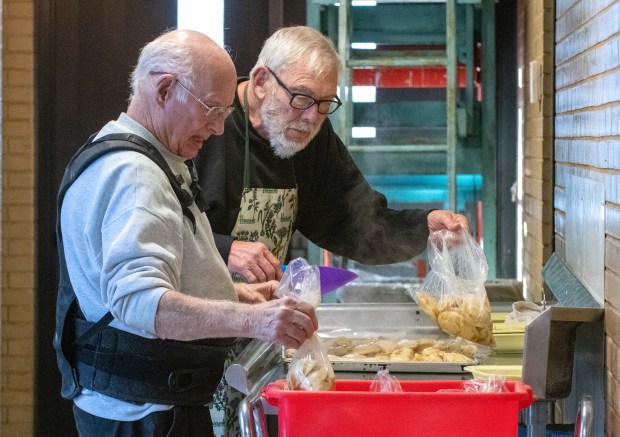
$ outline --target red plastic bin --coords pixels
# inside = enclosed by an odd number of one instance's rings
[[[404,393],[382,393],[369,391],[372,380],[337,380],[334,391],[311,392],[284,390],[285,380],[279,380],[269,384],[262,389],[263,397],[269,404],[278,407],[278,428],[280,437],[347,437],[379,436],[400,437],[443,437],[447,436],[470,437],[516,437],[518,432],[518,410],[529,406],[535,399],[531,387],[519,381],[506,381],[509,392],[497,393],[437,392],[441,390],[461,390],[465,380],[422,380],[400,381]]]

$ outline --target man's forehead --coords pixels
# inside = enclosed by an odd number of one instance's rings
[[[296,90],[316,93],[318,92],[325,93],[326,89],[329,89],[328,93],[332,92],[332,87],[335,91],[337,84],[337,76],[336,72],[326,75],[318,75],[312,72],[309,69],[305,68],[301,70],[286,69],[285,74],[287,85]]]
[[[306,60],[299,60],[292,63],[288,63],[277,70],[281,72],[291,75],[304,76],[310,78],[322,80],[323,79],[333,75],[337,75],[338,70],[336,66],[332,68],[325,66],[321,68],[317,68],[317,66],[312,64]]]

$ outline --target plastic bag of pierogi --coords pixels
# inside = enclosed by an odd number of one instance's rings
[[[409,292],[424,312],[432,318],[442,330],[449,334],[486,346],[495,346],[490,306],[484,284],[487,278],[488,265],[482,250],[465,228],[457,232],[443,230],[434,232],[429,236],[427,249],[430,270],[421,287]]]
[[[293,357],[287,373],[287,385],[289,389],[311,391],[333,390],[335,383],[335,375],[325,346],[316,333],[312,337],[304,341]],[[290,296],[308,302],[316,308],[320,303],[321,298],[320,289],[320,273],[318,267],[310,264],[303,258],[297,258],[289,263],[275,292],[276,297]]]

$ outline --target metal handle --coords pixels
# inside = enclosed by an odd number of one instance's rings
[[[256,382],[252,389],[240,403],[238,415],[239,419],[241,435],[243,437],[268,437],[268,432],[267,428],[264,408],[262,402],[262,393],[261,388],[271,381],[275,380],[282,370],[276,367],[267,372],[260,380]]]
[[[239,405],[239,419],[241,435],[243,437],[268,437],[266,421],[261,399],[261,392],[259,388],[250,393],[243,399]]]
[[[583,395],[581,398],[578,409],[574,433],[575,437],[592,437],[593,426],[593,418],[594,414],[592,397],[589,395]]]

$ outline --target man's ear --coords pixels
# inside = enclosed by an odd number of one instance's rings
[[[250,78],[254,88],[254,91],[257,97],[262,100],[266,94],[265,83],[269,80],[270,74],[269,70],[264,66],[260,66],[262,67],[258,67],[251,72],[251,76]]]
[[[170,74],[165,74],[160,77],[156,85],[156,97],[158,106],[163,106],[172,96],[173,85],[177,84],[174,76]]]

